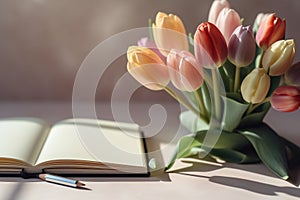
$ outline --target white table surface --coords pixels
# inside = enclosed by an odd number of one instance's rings
[[[263,164],[240,165],[228,164],[223,165],[210,162],[203,162],[199,161],[193,165],[189,162],[181,163],[177,163],[177,168],[180,169],[168,174],[157,171],[148,178],[82,178],[81,180],[85,182],[90,190],[84,190],[73,188],[65,187],[33,179],[24,179],[15,177],[0,177],[0,200],[26,200],[55,199],[70,199],[74,200],[81,199],[152,199],[219,199],[223,198],[232,200],[249,199],[300,199],[300,190],[299,186],[300,178],[300,169],[294,171],[296,179],[293,184],[275,177]],[[151,104],[145,103],[132,103],[130,107],[131,109],[132,118],[143,127],[147,135],[147,145],[150,152],[150,157],[155,158],[158,168],[163,166],[173,150],[176,139],[187,131],[179,127],[178,116],[180,109],[177,104],[165,102],[161,104],[166,108],[164,112],[161,111],[159,106],[153,107],[150,113],[154,126],[146,126],[150,121],[148,114],[148,110]],[[53,123],[62,119],[72,117],[72,108],[71,103],[61,102],[0,102],[0,118],[13,117],[39,117]],[[280,134],[300,145],[300,134],[299,136],[300,125],[299,120],[300,112],[288,113],[279,113],[271,110],[266,117],[266,122]],[[97,103],[96,108],[98,117],[104,119],[113,119],[110,109],[110,104],[104,103]],[[129,119],[124,113],[120,112],[117,118],[123,121],[129,121]],[[86,104],[82,104],[82,112],[84,117],[85,105]],[[160,119],[167,117],[164,125]],[[119,103],[120,108],[127,106],[121,103]],[[178,131],[177,137],[174,137]]]

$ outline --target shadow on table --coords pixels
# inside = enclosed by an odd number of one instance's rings
[[[176,173],[181,175],[190,176],[209,179],[210,182],[223,185],[228,187],[237,188],[265,195],[275,196],[279,193],[283,193],[292,196],[296,197],[300,197],[299,180],[299,176],[300,168],[299,166],[292,170],[292,177],[296,177],[292,180],[289,180],[290,183],[295,186],[282,186],[282,187],[266,183],[251,180],[247,180],[242,178],[222,176],[208,176],[195,174],[191,174],[191,172],[202,172],[218,170],[222,167],[231,168],[241,170],[258,174],[266,175],[272,177],[276,176],[270,172],[264,165],[260,164],[236,165],[238,164],[227,164],[223,166],[219,166],[221,165],[216,163],[209,164],[200,162],[188,161],[182,161],[186,164],[192,164],[185,168],[172,171],[171,173]]]

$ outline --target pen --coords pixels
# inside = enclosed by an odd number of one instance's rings
[[[68,186],[81,188],[85,186],[86,185],[78,180],[75,180],[63,177],[50,174],[39,174],[39,178],[42,180],[53,183],[55,183]]]

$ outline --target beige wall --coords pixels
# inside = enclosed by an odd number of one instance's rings
[[[184,22],[188,31],[193,33],[198,23],[205,21],[211,2],[210,0],[199,1],[195,0],[151,0],[121,0],[26,0],[0,0],[0,101],[9,100],[71,100],[73,83],[77,71],[85,56],[99,43],[114,34],[133,28],[146,26],[149,18],[154,18],[157,11],[171,12],[180,16]],[[278,16],[286,18],[287,22],[287,38],[295,38],[300,50],[300,30],[299,26],[300,14],[300,0],[247,0],[230,0],[231,4],[245,19],[245,24],[251,24],[258,12],[276,12]],[[125,71],[126,59],[122,57],[111,65],[100,82],[98,100],[108,100],[114,84]],[[137,99],[167,99],[161,92],[149,92],[144,89],[140,89],[137,95]],[[300,61],[300,53],[296,54],[296,59]]]

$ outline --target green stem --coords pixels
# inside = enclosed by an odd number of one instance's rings
[[[200,111],[200,117],[202,113],[203,116],[206,116],[202,119],[205,120],[208,124],[207,111],[205,107],[203,97],[200,90],[202,89],[199,89],[194,92],[194,93],[197,99],[199,105]]]
[[[237,93],[238,91],[238,90],[240,83],[240,67],[236,66],[235,74],[234,89],[234,93]]]
[[[262,66],[262,62],[265,51],[263,49],[260,55],[259,61],[259,65],[256,67],[261,68]]]
[[[177,101],[187,108],[187,109],[191,111],[198,116],[199,116],[199,112],[192,107],[191,105],[178,95],[170,88],[168,87],[164,87],[164,90],[169,94]],[[201,118],[205,119],[205,118],[201,113],[200,116]]]
[[[265,103],[266,103],[270,101],[270,97],[266,98],[263,102],[256,104],[250,104],[248,109],[247,114],[249,114],[253,112],[254,110]]]
[[[252,112],[257,108],[263,104],[269,102],[270,101],[270,97],[269,97],[267,98],[262,102],[254,105],[253,104],[252,110],[251,108],[250,113]]]
[[[215,108],[216,114],[215,112],[216,119],[219,119],[220,118],[221,110],[220,112],[221,106],[221,104],[219,96],[220,95],[219,92],[219,86],[218,73],[218,69],[212,69],[212,78],[213,84],[214,98]]]
[[[248,109],[246,113],[246,115],[250,114],[253,110],[253,105],[254,104],[250,103]]]

